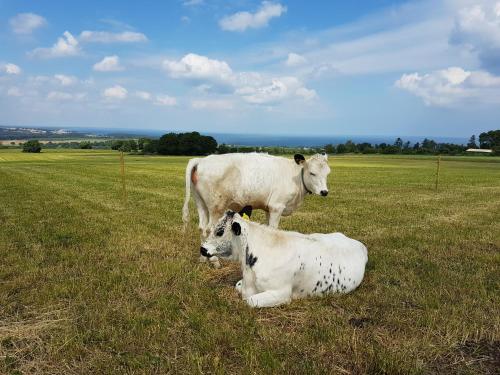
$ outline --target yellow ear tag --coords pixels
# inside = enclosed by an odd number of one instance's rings
[[[243,213],[242,218],[247,221],[250,221],[250,217],[245,213]]]

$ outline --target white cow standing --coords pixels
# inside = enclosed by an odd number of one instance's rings
[[[279,230],[244,220],[240,215],[229,210],[219,221],[210,235],[200,249],[201,255],[209,259],[217,256],[241,262],[243,277],[236,285],[236,289],[241,293],[243,299],[252,307],[269,307],[287,303],[294,299],[309,296],[319,296],[334,292],[347,293],[357,288],[363,280],[366,265],[368,258],[367,249],[361,242],[351,239],[340,233],[306,235],[299,233]]]
[[[212,227],[228,208],[237,211],[248,205],[256,209],[265,209],[269,226],[277,228],[282,215],[286,216],[292,214],[303,202],[305,195],[309,193],[324,196],[328,195],[327,178],[330,171],[326,154],[315,154],[307,160],[301,154],[296,154],[293,160],[260,153],[238,153],[236,154],[210,155],[204,158],[195,158],[190,160],[187,166],[185,175],[186,191],[183,209],[183,220],[186,226],[189,219],[189,202],[192,189],[199,216],[199,226],[204,236],[208,235]]]

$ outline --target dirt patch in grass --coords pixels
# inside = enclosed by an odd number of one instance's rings
[[[438,357],[431,367],[434,374],[498,374],[500,369],[500,341],[497,340],[491,341],[484,338],[477,340],[467,340],[458,344],[451,350],[443,356]]]
[[[48,359],[50,350],[48,344],[49,339],[66,324],[68,323],[67,310],[56,307],[52,309],[40,312],[30,311],[5,317],[4,311],[0,311],[0,355],[0,373],[37,374],[58,372],[54,367],[54,363]]]

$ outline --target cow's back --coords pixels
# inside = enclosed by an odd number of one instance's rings
[[[256,153],[242,153],[238,154],[211,155],[200,160],[197,167],[198,184],[202,194],[208,195],[207,199],[222,199],[228,202],[230,208],[240,206],[251,205],[255,208],[261,208],[265,209],[272,194],[287,194],[293,186],[294,165],[289,159]]]

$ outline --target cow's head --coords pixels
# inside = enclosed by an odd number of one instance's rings
[[[328,157],[326,153],[321,154],[315,154],[306,160],[303,155],[297,154],[294,156],[295,162],[303,167],[302,173],[302,177],[301,177],[303,185],[308,192],[323,196],[328,196],[327,178],[330,172],[330,168],[328,164]]]
[[[239,213],[229,210],[224,215],[217,223],[211,233],[202,244],[200,251],[201,255],[210,258],[215,256],[232,260],[240,260],[240,255],[237,251],[233,251],[234,247],[233,245],[235,237],[241,235],[245,220],[240,215],[246,214],[249,218],[251,214],[251,208],[246,207]]]

